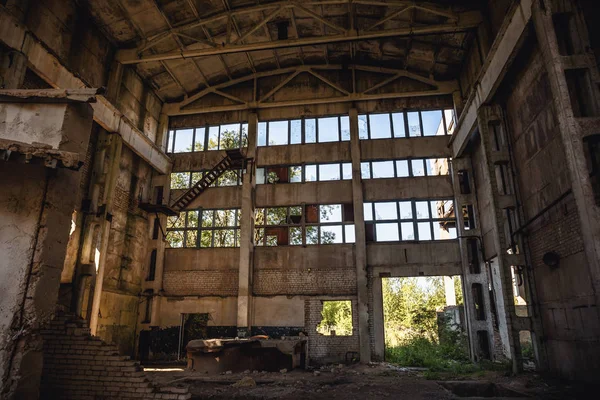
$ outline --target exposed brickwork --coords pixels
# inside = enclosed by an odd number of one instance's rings
[[[311,364],[340,363],[345,362],[347,352],[353,352],[358,353],[360,345],[358,331],[358,304],[356,300],[352,300],[352,318],[353,332],[351,336],[327,336],[317,333],[316,328],[322,320],[323,299],[307,299],[305,302],[305,329],[308,335],[308,356]],[[338,300],[346,300],[342,298]]]
[[[239,274],[237,269],[230,269],[226,270],[190,271],[165,271],[163,279],[163,286],[166,293],[181,296],[191,295],[206,296],[237,296]]]
[[[529,244],[533,266],[543,266],[542,256],[549,251],[553,251],[558,253],[562,259],[575,254],[584,251],[584,250],[577,210],[573,196],[570,195],[542,216],[529,227]]]
[[[356,270],[351,268],[333,268],[329,269],[321,268],[310,271],[303,269],[294,269],[287,266],[280,269],[264,269],[259,266],[254,270],[254,295],[356,295]]]
[[[91,336],[86,321],[69,314],[59,312],[56,317],[42,332],[44,344],[44,367],[41,388],[41,398],[54,399],[92,400],[101,399],[168,399],[183,400],[190,399],[191,395],[186,387],[157,388],[152,384],[137,362],[119,355],[116,346],[107,344],[97,337]]]

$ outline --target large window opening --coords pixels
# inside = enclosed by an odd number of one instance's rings
[[[461,280],[459,276],[438,276],[434,277],[418,277],[382,278],[385,346],[385,357],[386,361],[405,366],[425,367],[437,370],[450,370],[459,365],[470,365],[467,332],[464,312]]]
[[[350,141],[349,117],[344,115],[336,116],[317,118],[308,118],[289,120],[259,122],[257,146],[271,146],[333,142]]]
[[[167,222],[167,233],[166,238],[171,248],[180,248],[184,247],[188,248],[229,247],[240,247],[240,221],[241,213],[239,209],[200,209],[196,210],[180,212],[180,216],[168,217]]]
[[[350,300],[342,300],[338,301],[323,301],[322,320],[319,324],[316,329],[318,333],[327,336],[351,336],[353,332],[352,319],[352,304]]]
[[[231,123],[230,124],[171,130],[168,132],[167,153],[198,152],[202,151],[235,149],[247,146],[248,140],[248,123]]]
[[[363,140],[428,136],[447,135],[451,135],[456,127],[455,119],[453,109],[446,109],[444,110],[416,111],[375,114],[358,115],[359,134],[359,138]]]
[[[355,243],[354,216],[352,204],[306,205],[260,208],[255,211],[255,245],[260,246],[305,245]]]
[[[444,240],[457,238],[456,224],[453,201],[449,199],[442,199],[438,200],[417,200],[395,201],[364,203],[364,215],[367,240],[379,242]]]

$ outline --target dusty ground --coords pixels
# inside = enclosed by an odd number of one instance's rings
[[[385,363],[367,365],[331,366],[313,371],[297,370],[283,373],[249,372],[236,374],[204,375],[172,367],[150,367],[146,372],[159,384],[172,386],[189,385],[194,399],[275,399],[298,400],[314,399],[321,400],[342,399],[346,400],[381,399],[404,399],[411,400],[430,399],[434,400],[467,398],[516,400],[520,398],[558,400],[597,399],[600,392],[597,388],[593,388],[542,379],[539,375],[527,373],[514,377],[509,377],[500,372],[479,372],[471,375],[451,376],[437,375],[435,380],[426,379],[429,375],[423,371],[399,368]],[[443,386],[456,386],[461,398]]]

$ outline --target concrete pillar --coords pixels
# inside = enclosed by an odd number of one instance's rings
[[[380,276],[374,276],[371,278],[372,286],[372,306],[373,314],[372,318],[373,322],[373,340],[374,342],[373,361],[384,361],[385,357],[385,345],[384,314],[383,304],[382,279]]]
[[[349,112],[351,144],[352,170],[352,185],[355,231],[355,263],[357,284],[358,322],[358,326],[360,350],[360,362],[367,363],[371,361],[371,351],[369,331],[368,296],[367,258],[366,251],[366,240],[363,205],[364,201],[361,176],[361,153],[358,123],[358,111],[353,107]]]
[[[0,89],[18,89],[22,87],[27,69],[27,58],[23,53],[16,51],[10,51],[0,55]]]
[[[453,277],[449,276],[443,276],[445,293],[446,302],[446,306],[456,306],[456,294],[455,290]]]
[[[160,231],[156,240],[151,239],[148,248],[148,257],[147,268],[149,268],[149,262],[151,251],[156,248],[157,252],[156,257],[155,276],[154,281],[149,283],[154,292],[151,320],[151,326],[160,326],[160,308],[163,289],[163,285],[165,258],[166,239]],[[169,175],[160,175],[153,178],[153,187],[159,186],[163,186],[163,199],[161,204],[168,205],[170,200],[170,182]],[[159,214],[154,217],[159,219],[162,230],[166,233],[167,216],[163,214]],[[154,220],[149,227],[153,232]]]
[[[112,104],[116,106],[118,104],[118,100],[122,83],[123,74],[124,70],[124,65],[116,61],[114,61],[111,68],[107,85],[107,90],[106,97]]]
[[[8,161],[0,160],[0,173],[2,184],[0,193],[0,375],[2,380],[0,398],[5,399],[38,399],[43,364],[42,341],[39,329],[50,321],[55,312],[62,271],[76,198],[74,192],[79,187],[80,173],[72,170],[49,167],[48,159],[54,157],[47,153],[39,159],[40,155],[47,148],[33,143],[45,139],[44,145],[68,155],[84,160],[91,130],[93,114],[91,107],[86,104],[49,104],[31,103],[25,104],[8,103],[0,105],[0,113],[8,116],[4,123],[6,129],[0,130],[0,139],[15,140],[32,145],[35,151],[29,152],[24,148],[11,154]],[[25,164],[18,161],[23,158],[31,161]],[[17,120],[10,120],[11,115],[18,115]]]
[[[522,368],[519,336],[518,330],[513,328],[514,322],[517,317],[514,305],[511,268],[512,264],[508,258],[509,245],[506,240],[504,217],[504,204],[509,205],[509,201],[503,201],[507,196],[500,192],[497,171],[500,166],[507,167],[510,163],[506,134],[503,136],[502,112],[499,106],[482,106],[478,112],[478,125],[481,141],[481,147],[484,163],[482,180],[485,184],[483,189],[491,200],[488,212],[490,216],[489,220],[493,233],[493,240],[496,256],[493,260],[489,260],[493,291],[495,299],[499,332],[506,354],[512,361],[513,372],[518,373]]]
[[[481,247],[481,231],[479,225],[477,198],[475,194],[475,185],[470,156],[452,159],[452,179],[455,196],[454,203],[458,236],[461,255],[463,299],[465,312],[466,329],[468,333],[471,359],[476,362],[482,358],[482,350],[484,343],[481,342],[483,334],[487,337],[489,344],[488,348],[494,357],[491,348],[494,338],[494,331],[490,311],[492,306],[488,295],[483,296],[483,306],[487,313],[484,319],[479,319],[475,309],[475,299],[473,295],[473,285],[483,288],[486,294],[489,283]],[[470,221],[469,229],[465,229],[465,221],[463,213],[463,206],[472,206],[475,221]],[[469,193],[463,193],[462,186],[471,188]],[[465,185],[460,185],[462,180]]]
[[[101,215],[101,238],[97,248],[99,255],[98,263],[96,267],[96,274],[90,319],[90,329],[92,334],[95,335],[97,331],[103,283],[112,217],[112,207],[114,196],[114,191],[120,171],[120,166],[122,146],[122,139],[120,135],[115,134],[111,136],[110,163],[105,175],[104,200],[104,204],[99,208],[103,208]]]
[[[256,178],[254,158],[256,154],[258,119],[256,113],[249,113],[248,118],[248,147],[246,153],[246,158],[253,159],[247,164],[246,171],[243,176],[241,216],[240,237],[239,278],[237,310],[237,328],[239,337],[244,337],[250,335],[252,320],[252,274],[254,254],[254,231],[255,203],[254,205]]]

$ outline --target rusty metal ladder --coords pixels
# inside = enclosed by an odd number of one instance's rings
[[[175,210],[179,211],[184,209],[199,196],[222,175],[225,171],[233,169],[241,169],[245,167],[246,159],[239,149],[234,149],[232,150],[226,150],[226,156],[196,183],[175,202],[172,206]]]

